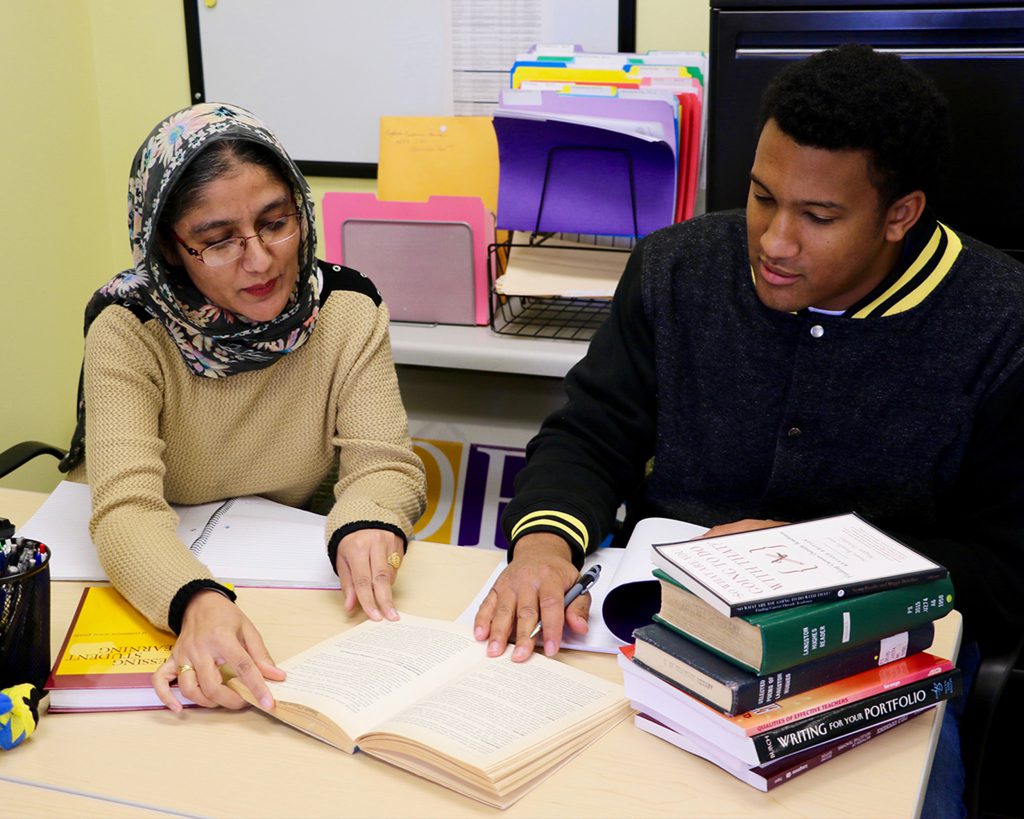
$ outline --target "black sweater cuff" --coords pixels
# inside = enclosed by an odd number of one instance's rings
[[[168,612],[168,624],[174,634],[180,634],[183,618],[187,606],[196,593],[205,589],[210,589],[220,592],[232,602],[236,601],[237,595],[230,589],[211,579],[198,579],[189,582],[180,588],[171,601]]]
[[[354,521],[339,527],[330,538],[327,549],[331,567],[337,574],[337,554],[340,542],[344,537],[353,532],[364,529],[379,529],[391,532],[399,537],[402,542],[403,553],[407,550],[408,540],[404,531],[399,527],[379,521]]]

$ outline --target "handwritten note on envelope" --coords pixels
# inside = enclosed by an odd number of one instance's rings
[[[380,120],[380,149],[378,171],[378,196],[381,200],[424,201],[433,195],[460,196],[479,196],[486,208],[493,213],[497,207],[498,173],[498,156],[497,143],[490,117],[443,117],[383,116]]]

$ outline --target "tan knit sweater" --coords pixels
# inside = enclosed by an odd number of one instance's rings
[[[409,533],[425,504],[425,482],[422,464],[412,450],[390,350],[387,308],[356,291],[332,291],[321,309],[314,333],[304,346],[263,369],[212,379],[190,373],[164,327],[153,319],[144,323],[120,305],[106,308],[89,329],[85,348],[86,459],[69,477],[90,483],[94,505],[90,531],[112,584],[155,625],[168,629],[168,607],[177,591],[192,580],[213,577],[176,536],[177,517],[167,504],[196,504],[255,493],[293,506],[308,500],[340,455],[336,502],[328,516],[326,540],[340,527],[355,522],[383,522]]]

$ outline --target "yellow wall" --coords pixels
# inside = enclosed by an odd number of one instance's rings
[[[20,440],[36,439],[66,447],[73,427],[75,394],[81,357],[83,308],[91,292],[130,262],[126,230],[126,181],[133,154],[151,127],[165,115],[190,103],[182,0],[35,0],[5,4],[0,34],[0,76],[5,77],[4,126],[0,131],[0,238],[5,259],[0,271],[0,386],[0,450]],[[709,12],[707,0],[637,0],[637,49],[707,49]],[[60,478],[49,457],[4,478],[0,484],[16,488],[51,489]],[[327,190],[374,190],[374,181],[315,178],[309,180],[317,202]]]
[[[109,265],[109,238],[103,211],[103,178],[97,158],[102,154],[88,6],[60,0],[5,4],[0,33],[0,76],[4,77],[4,123],[0,133],[0,236],[4,260],[0,269],[0,384],[0,447],[29,437],[64,442],[69,434],[81,344],[82,308],[101,271]]]
[[[637,50],[642,52],[652,50],[694,50],[707,51],[709,47],[710,10],[708,0],[636,0],[637,16]]]

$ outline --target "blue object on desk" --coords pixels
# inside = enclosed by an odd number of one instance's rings
[[[41,698],[40,692],[32,684],[24,683],[0,691],[0,750],[9,750],[19,745],[33,734],[38,723],[38,703]]]

